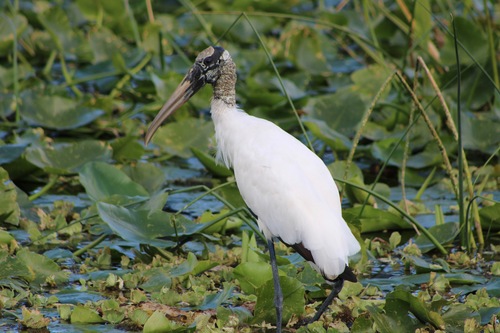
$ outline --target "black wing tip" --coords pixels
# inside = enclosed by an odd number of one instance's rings
[[[346,265],[345,268],[344,272],[337,277],[338,278],[336,279],[341,278],[344,280],[352,282],[358,282],[357,278],[353,271]]]
[[[284,244],[290,247],[291,247],[302,256],[306,260],[314,263],[314,258],[313,260],[312,254],[302,243],[290,244],[289,244],[285,242],[280,238],[279,238]],[[358,281],[356,276],[352,270],[346,264],[344,272],[334,279],[329,279],[323,274],[322,274],[325,279],[329,281],[335,281],[339,279],[340,279],[352,282],[356,282]]]

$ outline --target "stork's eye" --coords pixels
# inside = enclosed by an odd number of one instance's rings
[[[207,57],[203,59],[203,63],[205,66],[209,66],[210,65],[212,61],[212,57],[210,56],[208,57]]]

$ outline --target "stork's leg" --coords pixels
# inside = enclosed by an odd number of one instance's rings
[[[277,320],[276,325],[277,329],[276,332],[281,333],[282,318],[283,302],[283,296],[281,286],[280,286],[278,270],[275,252],[274,243],[272,239],[268,239],[268,246],[270,255],[270,259],[273,276],[274,286],[274,301],[276,309]]]
[[[342,278],[338,278],[333,282],[333,286],[332,290],[329,295],[322,304],[313,318],[312,322],[313,322],[317,321],[332,302],[333,300],[339,293],[342,289],[344,283],[344,279]]]

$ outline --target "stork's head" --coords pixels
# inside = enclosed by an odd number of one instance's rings
[[[145,144],[149,143],[153,135],[160,126],[172,113],[178,109],[185,103],[205,85],[208,83],[214,85],[221,75],[222,69],[224,64],[231,59],[229,52],[218,46],[210,46],[199,54],[196,59],[194,64],[168,100],[163,106],[155,118],[150,125],[145,136]]]

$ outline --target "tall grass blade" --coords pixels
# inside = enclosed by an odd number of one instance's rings
[[[458,46],[455,23],[453,16],[452,17],[452,22],[454,39],[457,73],[457,125],[458,147],[458,195],[457,199],[459,208],[459,221],[461,229],[460,235],[462,246],[465,246],[470,252],[470,242],[467,241],[467,236],[470,230],[470,226],[465,218],[464,205],[463,171],[463,149],[461,117],[461,81],[460,60]]]

